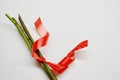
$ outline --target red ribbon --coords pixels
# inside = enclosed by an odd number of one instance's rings
[[[44,62],[48,64],[52,69],[58,73],[61,73],[67,69],[69,64],[74,61],[75,57],[74,56],[75,51],[83,48],[87,46],[88,46],[88,40],[83,41],[80,43],[68,53],[66,57],[65,57],[57,64],[51,62],[45,61],[47,60],[43,57],[39,57],[39,56],[36,52],[36,50],[46,45],[49,35],[49,34],[45,28],[44,27],[42,23],[40,18],[38,18],[38,19],[35,23],[35,25],[36,29],[41,36],[41,38],[40,38],[36,41],[34,43],[32,47],[32,55],[39,63]]]

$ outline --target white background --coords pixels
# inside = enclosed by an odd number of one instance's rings
[[[42,21],[46,28],[50,33],[50,37],[47,46],[41,49],[41,51],[43,54],[47,59],[48,60],[56,63],[60,61],[68,52],[80,42],[83,40],[88,39],[89,41],[89,46],[86,48],[81,50],[76,53],[76,59],[69,67],[65,72],[57,76],[59,80],[120,80],[120,1],[118,0],[0,0],[0,80],[49,80],[45,73],[42,70],[37,64],[36,62],[31,56],[23,39],[22,39],[14,25],[6,18],[4,14],[7,13],[16,18],[19,13],[22,17],[27,26],[35,40],[39,37],[34,27],[34,23],[36,19],[40,16],[42,20]]]

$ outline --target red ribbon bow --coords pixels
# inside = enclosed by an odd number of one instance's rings
[[[45,61],[47,60],[43,57],[39,57],[37,53],[36,54],[36,50],[46,45],[49,35],[49,34],[45,28],[44,27],[42,23],[40,18],[38,18],[38,19],[35,23],[35,25],[36,29],[41,36],[41,38],[40,38],[34,42],[33,46],[32,47],[32,55],[39,63],[44,62],[48,64],[52,69],[58,73],[61,73],[67,69],[69,64],[74,61],[75,57],[74,56],[75,51],[83,48],[87,46],[88,46],[88,40],[83,41],[80,43],[68,53],[69,54],[65,57],[57,64],[51,62]]]

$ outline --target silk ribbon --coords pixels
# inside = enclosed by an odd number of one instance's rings
[[[41,38],[40,38],[34,42],[33,46],[32,47],[32,57],[38,61],[39,63],[44,62],[48,64],[52,69],[58,73],[61,73],[67,69],[69,64],[74,61],[75,57],[75,51],[78,50],[82,49],[83,48],[88,46],[88,40],[85,40],[80,43],[68,53],[66,57],[65,57],[57,64],[47,61],[43,56],[41,57],[36,53],[36,49],[37,50],[42,47],[46,45],[49,35],[49,33],[45,28],[42,23],[41,19],[39,17],[35,23],[35,27],[38,33],[40,34]]]

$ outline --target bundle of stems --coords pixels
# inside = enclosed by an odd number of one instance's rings
[[[34,42],[34,41],[27,28],[22,19],[20,15],[18,15],[18,18],[20,23],[20,25],[14,17],[11,17],[7,14],[5,14],[8,19],[14,24],[23,38],[26,43],[28,48],[30,51],[31,53],[32,49],[32,46]],[[50,80],[57,80],[57,79],[54,73],[53,72],[45,62],[41,62],[40,64],[42,68],[48,76]],[[37,52],[36,53],[41,57],[42,57],[42,55],[39,49],[35,51]]]

